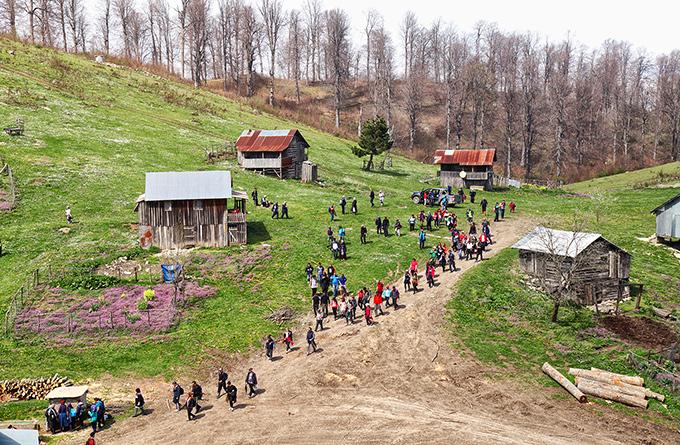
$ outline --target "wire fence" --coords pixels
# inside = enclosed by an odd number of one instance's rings
[[[108,276],[120,280],[115,284],[135,284],[151,286],[161,283],[160,277],[155,278],[150,266],[145,271],[137,267],[133,269],[122,267],[108,267],[105,275],[97,274],[96,270],[74,265],[56,267],[48,266],[34,269],[12,296],[4,312],[3,329],[6,336],[10,334],[20,334],[24,331],[36,333],[55,332],[70,334],[75,332],[111,329],[126,329],[132,327],[139,327],[146,323],[157,328],[161,324],[168,324],[168,315],[173,318],[180,309],[184,298],[182,282],[177,283],[172,301],[171,314],[165,314],[158,310],[137,308],[134,314],[111,310],[100,310],[96,315],[83,317],[73,313],[66,313],[59,317],[36,310],[31,311],[57,283],[83,274],[100,277]],[[83,283],[85,289],[88,283]]]

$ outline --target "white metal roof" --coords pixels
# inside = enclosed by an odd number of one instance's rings
[[[602,237],[602,234],[592,233],[567,231],[551,229],[542,226],[538,226],[526,235],[511,247],[518,249],[570,257],[574,258],[595,241]]]
[[[35,430],[7,429],[0,429],[0,445],[39,445],[39,432]]]
[[[51,391],[47,394],[45,398],[49,400],[52,399],[76,399],[81,397],[87,393],[89,388],[85,385],[75,386],[64,386],[56,388]]]
[[[197,171],[195,172],[154,172],[146,173],[146,184],[144,196],[144,201],[200,200],[205,199],[224,199],[232,197],[231,184],[231,175],[229,171]]]

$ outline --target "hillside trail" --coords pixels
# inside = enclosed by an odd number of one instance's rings
[[[367,327],[363,321],[347,327],[344,320],[329,321],[325,330],[317,334],[318,352],[307,356],[304,335],[307,324],[313,325],[312,315],[308,315],[297,334],[299,349],[288,354],[278,344],[274,355],[282,358],[268,362],[261,353],[253,354],[227,369],[239,390],[238,408],[230,413],[225,397],[215,400],[215,376],[201,376],[206,397],[197,421],[187,421],[186,411],[176,412],[167,405],[170,389],[169,384],[156,382],[153,388],[144,387],[152,414],[120,421],[97,435],[97,442],[103,444],[319,444],[424,444],[445,443],[468,444],[509,444],[548,443],[553,444],[680,443],[680,433],[598,405],[581,405],[570,398],[554,397],[565,394],[561,389],[494,378],[494,369],[477,361],[469,351],[459,351],[451,346],[455,335],[446,331],[445,305],[452,294],[452,288],[463,272],[476,266],[473,261],[459,261],[459,272],[438,274],[436,288],[406,293],[399,282],[401,309],[376,318],[376,325]],[[511,245],[529,226],[521,220],[507,220],[495,226],[495,242],[490,248],[489,256]],[[251,400],[246,396],[243,386],[246,370],[252,366],[256,371],[262,392]],[[84,443],[85,434],[81,432],[72,443]]]

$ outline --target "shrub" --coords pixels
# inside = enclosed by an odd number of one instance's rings
[[[148,309],[149,307],[148,300],[147,302],[146,298],[143,298],[139,300],[137,304],[137,309],[141,311],[144,311]]]
[[[155,291],[152,289],[149,289],[145,290],[143,295],[144,299],[148,304],[149,301],[153,301],[155,297]]]

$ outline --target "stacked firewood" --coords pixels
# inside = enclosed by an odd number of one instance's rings
[[[58,387],[65,386],[72,386],[72,382],[67,378],[56,374],[51,377],[30,379],[12,380],[8,380],[0,381],[0,398],[6,398],[18,400],[44,399],[49,392]]]
[[[644,379],[638,376],[630,376],[611,372],[595,368],[590,369],[570,368],[568,372],[575,377],[576,385],[579,390],[585,394],[608,400],[614,401],[635,407],[647,408],[648,403],[648,399],[653,398],[663,402],[665,398],[662,394],[655,393],[649,389],[644,387]]]

